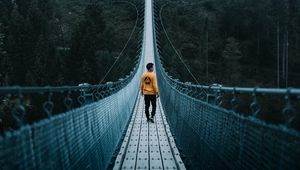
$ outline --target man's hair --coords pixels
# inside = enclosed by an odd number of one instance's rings
[[[146,66],[146,67],[149,71],[152,67],[153,68],[154,63],[153,65],[153,63],[148,63]]]

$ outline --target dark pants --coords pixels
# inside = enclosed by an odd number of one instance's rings
[[[151,116],[153,117],[155,116],[156,106],[156,95],[144,95],[145,105],[145,111],[147,119],[149,119],[149,111],[150,103],[151,101],[152,109]]]

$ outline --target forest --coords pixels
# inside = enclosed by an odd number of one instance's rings
[[[161,21],[175,48],[201,84],[219,83],[228,86],[292,87],[300,87],[300,71],[298,66],[300,62],[299,50],[300,14],[300,2],[296,0],[267,0],[263,1],[255,0],[204,0],[174,1],[158,0]],[[21,85],[76,85],[83,82],[94,84],[101,80],[124,46],[134,26],[137,15],[133,7],[125,3],[114,3],[110,1],[54,0],[18,0],[12,1],[0,0],[0,82],[2,86]],[[162,56],[165,65],[173,76],[183,81],[195,81],[190,76],[167,40],[163,29],[161,27],[158,34],[161,40]],[[125,76],[133,67],[140,36],[136,30],[129,45],[128,49],[117,65],[118,69],[113,69],[111,75],[107,76],[105,81],[112,81]],[[134,0],[135,4],[142,2]]]
[[[174,79],[178,79],[182,82],[190,82],[195,84],[240,87],[260,87],[283,88],[291,87],[300,88],[300,46],[299,42],[300,24],[300,1],[296,0],[267,0],[263,1],[257,0],[207,0],[171,1],[159,0],[157,3],[157,29],[158,47],[161,61],[166,70]],[[254,97],[250,94],[238,94],[236,99],[238,105],[236,112],[242,115],[249,116],[253,114],[253,109],[251,106],[255,100],[258,103],[259,113],[256,117],[272,124],[284,124],[288,116],[283,113],[283,108],[286,107],[286,98],[283,96],[262,94]],[[228,93],[222,94],[221,92],[222,107],[232,110],[232,94]],[[299,109],[299,96],[292,96],[291,101],[296,113]],[[300,120],[298,116],[293,122],[291,127],[300,130]]]
[[[215,83],[225,86],[260,87],[300,87],[300,53],[299,35],[300,31],[300,2],[296,0],[204,0],[174,1],[158,0],[157,31],[161,60],[171,76],[183,82],[189,82],[209,85]],[[115,81],[128,75],[138,60],[138,54],[141,47],[143,12],[143,0],[132,0],[127,3],[123,1],[45,0],[0,0],[0,86],[42,86],[77,85],[81,83],[97,84]],[[25,109],[29,116],[24,121],[30,123],[46,117],[42,107],[48,96],[25,96],[26,101]],[[285,102],[277,97],[265,98],[259,102],[265,106],[262,110],[275,122],[282,122],[280,114]],[[9,105],[5,103],[7,97],[2,95],[0,109],[0,131],[11,128],[14,123],[11,122],[11,110],[17,100],[11,100]],[[65,96],[61,95],[56,98],[55,114],[62,112],[66,109],[61,101]],[[239,104],[242,113],[249,114],[249,104],[252,100],[251,96],[247,96],[247,100]],[[278,103],[274,108],[271,103]]]
[[[0,0],[0,80],[1,86],[10,86],[19,85],[23,86],[70,85],[77,85],[84,82],[91,84],[96,84],[105,78],[104,82],[109,81],[113,81],[125,76],[131,71],[137,59],[136,55],[139,41],[141,37],[135,26],[138,15],[134,5],[127,3],[109,1],[59,0]],[[104,77],[109,68],[117,58],[124,47],[127,41],[129,41],[116,66],[108,76]],[[130,36],[133,29],[134,31],[131,37]],[[118,69],[121,65],[123,69]]]
[[[170,44],[164,32],[164,27],[172,43],[191,71],[201,84],[208,84],[217,83],[225,86],[260,87],[300,87],[300,1],[296,0],[203,0],[170,1],[158,0],[159,11],[161,16],[159,20],[161,24],[159,31],[162,59],[168,71],[174,77],[178,78],[182,81],[188,81],[195,82],[188,72]]]
[[[143,4],[136,0],[127,1],[69,0],[0,0],[0,86],[76,86],[82,83],[88,83],[94,85],[99,83],[104,84],[111,81],[115,81],[128,76],[138,62],[138,54],[141,47],[142,12]],[[19,128],[23,123],[29,124],[51,116],[46,113],[44,105],[51,93],[44,93],[38,94],[21,94],[6,94],[0,96],[0,134],[6,131]],[[79,92],[73,92],[72,94],[56,93],[51,97],[53,102],[53,114],[58,114],[66,111],[66,107],[64,103],[64,99],[69,96],[71,100],[71,107],[74,108],[81,106],[77,99],[80,94]],[[14,117],[17,113],[22,121]]]

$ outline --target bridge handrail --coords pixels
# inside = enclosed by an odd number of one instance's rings
[[[53,92],[62,92],[75,91],[91,89],[91,88],[93,89],[107,86],[112,84],[101,84],[99,85],[92,85],[74,86],[42,86],[27,86],[29,87],[23,86],[4,87],[0,87],[0,94],[15,93],[38,93]],[[123,82],[126,80],[122,81],[114,82],[113,84],[118,84]]]
[[[300,95],[300,88],[295,88],[291,87],[287,88],[269,88],[251,87],[240,87],[222,86],[219,87],[217,86],[200,85],[189,83],[191,82],[182,82],[169,76],[170,75],[165,74],[168,79],[173,82],[179,85],[180,85],[193,88],[198,88],[208,90],[217,90],[225,92],[230,92],[230,93],[234,92],[239,93],[251,93],[255,92],[257,94],[276,94],[280,95],[287,94],[287,93],[293,95]]]

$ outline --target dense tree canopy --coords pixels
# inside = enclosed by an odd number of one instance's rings
[[[142,6],[139,0],[131,0],[132,4],[121,2],[85,0],[0,0],[0,86],[10,86],[19,85],[23,86],[72,85],[77,85],[83,82],[93,84],[104,83],[117,80],[129,74],[133,67],[137,62],[137,51],[140,46],[141,33],[139,28],[134,25],[141,26],[141,11],[135,11]],[[22,123],[32,123],[48,116],[42,106],[48,97],[47,94],[38,94],[23,94],[22,101],[22,106],[26,114]],[[0,96],[1,101],[0,106],[0,133],[10,130],[19,128],[20,124],[13,116],[14,109],[20,102],[19,95],[12,95],[9,94]],[[51,97],[54,104],[53,113],[57,114],[66,111],[64,103],[65,93],[60,94],[56,93]],[[80,93],[74,92],[70,96],[73,101],[72,108],[81,106],[76,100]],[[107,73],[114,62],[117,62],[108,74]]]
[[[84,82],[92,84],[97,84],[114,61],[126,43],[135,24],[137,17],[135,8],[127,3],[102,1],[64,0],[0,0],[0,53],[1,57],[0,71],[1,85],[75,85]],[[137,30],[126,51],[127,56],[121,56],[123,57],[119,60],[129,66],[122,71],[118,73],[118,70],[112,70],[113,76],[108,76],[105,81],[115,80],[128,74],[132,68],[135,62],[139,36]]]
[[[172,41],[192,71],[203,84],[218,83],[235,86],[253,86],[284,87],[289,86],[300,87],[300,72],[299,68],[300,60],[299,46],[300,20],[300,1],[296,0],[212,0],[167,1],[160,0],[158,5],[163,8],[161,12],[162,16],[162,21]],[[165,63],[168,69],[174,76],[179,78],[183,81],[193,81],[186,72],[178,57],[174,55],[168,41],[167,42],[162,29],[159,29],[162,43],[162,55],[165,60],[173,59],[171,63]]]

